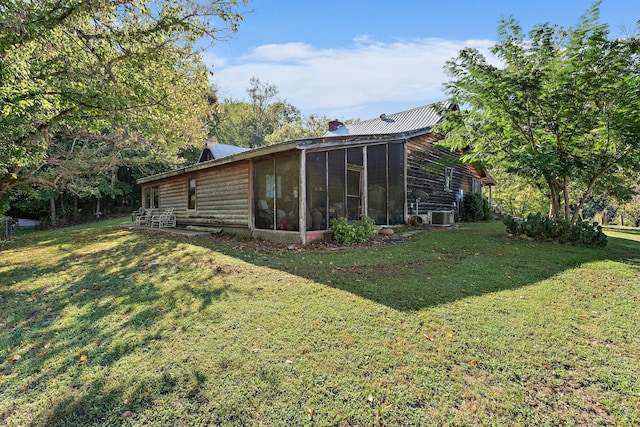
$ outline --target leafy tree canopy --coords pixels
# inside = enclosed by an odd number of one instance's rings
[[[226,37],[236,29],[242,18],[238,11],[239,5],[236,0],[210,0],[204,3],[186,0],[7,0],[0,5],[0,200],[11,188],[37,180],[52,186],[63,178],[53,171],[60,170],[69,182],[74,172],[106,164],[119,158],[172,153],[184,146],[202,143],[207,133],[207,117],[210,111],[207,71],[194,47],[195,41],[207,38],[211,41]],[[77,169],[71,162],[62,166],[62,160],[84,150],[84,154],[108,153],[108,159]],[[43,174],[42,167],[51,169]]]
[[[539,25],[525,35],[515,19],[504,20],[499,27],[499,40],[492,50],[501,63],[493,66],[477,49],[466,48],[445,66],[452,79],[446,86],[449,93],[464,109],[452,113],[440,130],[448,133],[448,142],[453,148],[466,148],[466,160],[503,165],[511,173],[524,178],[543,189],[550,203],[551,216],[575,219],[582,205],[592,192],[598,191],[622,197],[629,194],[627,184],[619,178],[628,171],[640,169],[640,85],[639,62],[640,42],[636,37],[610,39],[608,26],[598,22],[600,2],[596,2],[582,18],[576,27],[567,29],[548,24]]]
[[[277,87],[267,82],[262,82],[259,78],[251,77],[247,91],[249,102],[229,99],[222,101],[216,111],[212,133],[220,142],[232,145],[254,148],[300,138],[316,137],[324,134],[329,119],[324,116],[311,115],[307,117],[302,116],[299,109],[279,97]]]

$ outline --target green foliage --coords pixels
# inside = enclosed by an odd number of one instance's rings
[[[128,156],[151,160],[172,156],[179,148],[195,144],[201,146],[207,132],[207,118],[210,112],[207,70],[194,47],[197,40],[207,38],[211,41],[225,37],[226,31],[235,31],[242,17],[238,12],[241,3],[229,0],[210,2],[130,0],[61,1],[51,0],[37,1],[15,0],[0,6],[0,114],[0,195],[22,184],[38,182],[56,188],[76,170],[71,162],[84,155],[84,162],[100,165],[102,157],[73,148],[76,141],[82,141],[93,148],[106,144],[112,147],[111,166],[125,164]],[[62,142],[61,150],[50,146]],[[64,171],[62,178],[55,171],[59,169]],[[65,154],[56,157],[54,152]]]
[[[527,35],[514,19],[503,20],[499,28],[499,41],[491,51],[502,63],[498,66],[493,65],[477,49],[467,48],[445,66],[452,80],[447,86],[449,94],[459,105],[468,106],[469,110],[451,111],[439,130],[446,134],[451,148],[465,149],[464,159],[490,165],[500,165],[544,191],[553,217],[575,220],[586,198],[597,192],[623,196],[628,185],[623,176],[640,168],[640,111],[637,107],[640,85],[637,74],[640,43],[639,38],[609,39],[609,26],[599,23],[599,2],[596,2],[575,27],[567,29],[549,24],[537,25]],[[571,212],[570,205],[578,207]]]
[[[467,222],[474,222],[488,220],[491,218],[491,210],[487,198],[478,193],[472,192],[467,192],[463,198],[460,212],[461,220]]]
[[[599,247],[606,246],[607,242],[607,238],[603,231],[601,226],[594,222],[592,224],[582,221],[574,223],[567,220],[553,220],[538,213],[539,214],[531,214],[523,221],[517,220],[508,215],[503,219],[503,223],[507,226],[507,231],[515,235],[525,235],[528,237],[539,240],[557,241],[564,244],[574,244],[578,245]]]
[[[346,244],[363,243],[371,239],[378,234],[379,230],[372,218],[363,215],[362,220],[350,222],[344,217],[333,219],[331,223],[331,230],[333,233],[333,240],[339,243]]]
[[[621,205],[618,210],[620,214],[623,218],[625,225],[640,227],[640,195],[638,195],[628,202]]]
[[[278,93],[278,88],[274,85],[261,81],[255,77],[250,79],[250,86],[246,89],[251,102],[227,99],[221,102],[215,116],[211,132],[220,142],[232,145],[253,148],[296,139],[322,136],[329,120],[326,116],[311,115],[307,117],[302,116],[298,108],[279,98]]]
[[[548,209],[549,204],[548,200],[540,189],[536,186],[536,182],[528,177],[523,177],[509,172],[502,167],[496,166],[491,167],[491,174],[499,184],[492,188],[492,204],[502,213],[518,217],[524,217],[531,213],[542,212]]]
[[[444,154],[436,160],[430,162],[423,170],[426,176],[437,176],[442,174],[444,169],[448,167],[461,167],[464,165],[460,158],[453,155],[448,154]]]

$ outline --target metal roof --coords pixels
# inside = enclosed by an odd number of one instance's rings
[[[213,160],[215,160],[250,150],[248,148],[235,146],[219,143],[214,140],[210,140],[212,141],[207,141],[206,145],[200,155],[199,162],[206,161],[202,158],[209,156],[204,156],[205,150],[209,151],[211,155]]]
[[[333,132],[327,132],[324,136],[320,137],[293,140],[258,148],[250,149],[222,144],[213,140],[208,142],[203,151],[213,149],[214,159],[175,170],[141,178],[136,181],[140,184],[145,183],[203,169],[278,153],[294,149],[322,148],[337,144],[362,144],[374,142],[376,143],[397,140],[399,136],[408,137],[423,133],[429,132],[430,128],[443,119],[443,110],[457,108],[457,106],[449,101],[444,101],[401,112],[387,115],[382,118],[363,121],[346,126],[342,125]],[[222,152],[215,152],[222,148]],[[229,152],[237,149],[235,153]]]
[[[355,123],[340,126],[334,131],[329,131],[324,134],[324,137],[355,135],[377,135],[403,133],[430,128],[440,122],[443,118],[442,110],[453,109],[457,107],[449,101],[443,101],[436,103],[414,108],[406,111],[390,114],[381,114],[379,118],[362,121]]]

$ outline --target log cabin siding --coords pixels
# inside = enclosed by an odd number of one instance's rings
[[[411,214],[411,203],[415,201],[411,194],[413,190],[422,190],[428,194],[428,201],[420,201],[420,214],[425,214],[430,210],[451,210],[457,208],[459,190],[462,189],[465,193],[471,191],[474,176],[468,168],[462,167],[459,163],[460,154],[446,149],[434,147],[434,143],[442,138],[438,135],[432,133],[408,139],[407,144],[407,191],[408,209]],[[445,170],[448,166],[453,168],[453,179],[449,190],[445,189]]]
[[[224,225],[240,227],[249,227],[249,169],[250,163],[247,161],[216,168],[206,169],[165,179],[155,183],[150,183],[143,187],[157,185],[160,193],[159,209],[173,208],[179,226],[204,224],[209,225]],[[192,178],[196,178],[196,210],[187,209],[188,182]]]
[[[249,227],[249,199],[250,189],[249,172],[250,162],[242,162],[224,167],[201,170],[196,175],[196,211],[188,211],[185,222],[194,223],[211,223],[225,225]]]

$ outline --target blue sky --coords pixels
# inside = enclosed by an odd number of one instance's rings
[[[408,109],[446,98],[442,86],[448,79],[443,70],[444,63],[455,56],[463,47],[474,47],[486,52],[496,42],[498,21],[511,15],[519,21],[524,31],[528,32],[534,25],[548,22],[566,27],[574,26],[591,5],[592,0],[466,0],[450,1],[414,0],[254,0],[244,8],[244,20],[237,34],[230,41],[218,42],[204,52],[204,59],[213,72],[212,80],[218,88],[220,97],[245,100],[250,77],[278,86],[280,97],[298,108],[306,115],[314,113],[338,119],[360,118],[367,119]],[[600,21],[609,24],[612,36],[635,34],[636,23],[640,18],[640,0],[604,0],[600,10]]]

